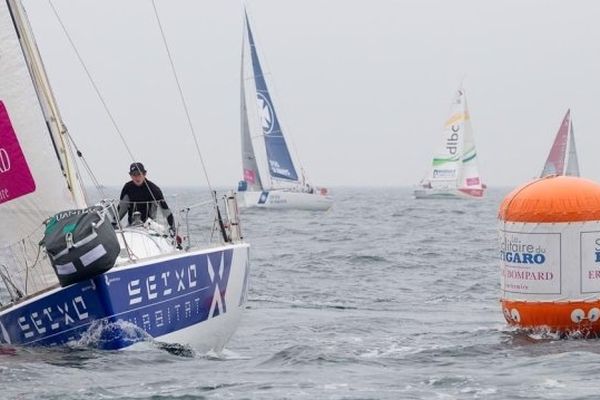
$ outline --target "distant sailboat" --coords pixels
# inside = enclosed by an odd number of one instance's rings
[[[426,176],[414,192],[415,198],[479,198],[483,196],[485,186],[482,181],[479,171],[474,136],[464,90],[460,89],[453,100],[450,117],[444,126],[438,148],[434,154],[432,165]]]
[[[569,108],[566,113],[564,118],[558,131],[540,177],[544,177],[552,175],[557,175],[580,176],[578,161],[575,143],[573,126]]]
[[[288,148],[281,125],[275,110],[259,60],[247,15],[245,19],[246,27],[242,52],[241,113],[242,125],[241,129],[243,177],[238,186],[240,207],[247,207],[320,210],[329,210],[333,202],[326,189],[311,186],[307,183],[303,171],[298,175],[298,168]],[[249,50],[250,57],[245,56]]]

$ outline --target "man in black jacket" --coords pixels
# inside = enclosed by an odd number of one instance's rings
[[[156,219],[157,208],[160,208],[169,225],[171,235],[175,237],[175,223],[174,218],[165,200],[161,189],[155,184],[146,178],[146,171],[143,164],[139,162],[135,162],[130,165],[129,172],[131,180],[124,185],[121,192],[119,206],[119,221],[127,214],[129,224],[134,223],[134,213],[139,211],[141,222],[145,222],[149,218]]]

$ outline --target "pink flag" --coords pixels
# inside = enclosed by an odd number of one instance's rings
[[[20,146],[4,104],[1,100],[0,103],[0,204],[9,201],[35,191],[36,186],[23,153]]]

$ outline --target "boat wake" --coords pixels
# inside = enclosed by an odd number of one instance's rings
[[[98,348],[107,348],[117,341],[129,344],[146,341],[150,342],[154,339],[144,331],[144,330],[132,323],[120,320],[115,322],[111,322],[104,320],[99,320],[93,322],[80,338],[69,343],[69,347]]]

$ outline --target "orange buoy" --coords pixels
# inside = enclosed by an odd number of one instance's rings
[[[584,178],[564,176],[553,176],[533,181],[518,188],[505,197],[499,209],[499,242],[501,265],[502,306],[504,315],[509,324],[526,328],[547,328],[560,332],[580,331],[584,333],[600,333],[600,184]]]

